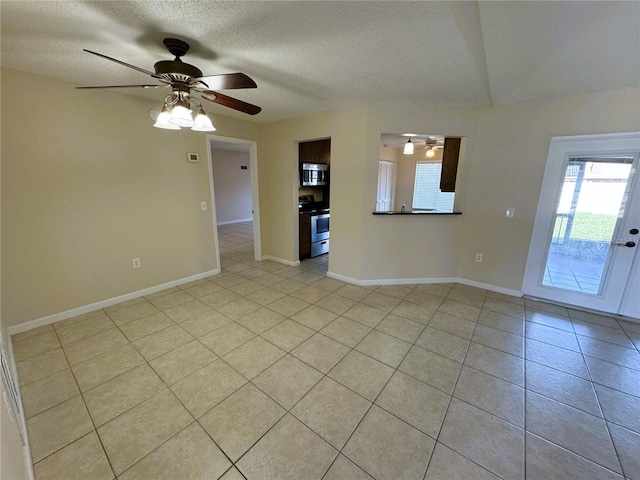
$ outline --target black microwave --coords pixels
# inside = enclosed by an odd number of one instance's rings
[[[328,165],[326,164],[306,163],[301,164],[300,179],[300,186],[319,186],[328,185],[329,179]]]

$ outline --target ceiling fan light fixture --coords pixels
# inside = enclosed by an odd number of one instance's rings
[[[205,112],[201,106],[195,118],[194,124],[191,130],[198,131],[214,131],[216,130],[207,114]]]
[[[435,151],[433,147],[429,147],[429,148],[426,152],[426,157],[431,158],[435,156]]]
[[[403,154],[406,155],[412,155],[414,152],[414,146],[410,138],[405,145],[403,150]]]
[[[158,115],[156,121],[153,126],[157,128],[173,130],[180,130],[180,127],[168,122],[171,116],[171,112],[168,106],[166,104]]]
[[[192,116],[192,111],[189,107],[188,102],[180,98],[172,108],[171,110],[171,114],[169,119],[169,123],[176,125],[179,127],[192,127],[194,123]]]
[[[200,131],[214,131],[215,129],[202,109],[200,101],[190,96],[192,90],[200,93],[204,99],[225,107],[251,115],[260,114],[261,108],[238,99],[219,93],[217,90],[257,88],[256,82],[244,73],[230,73],[204,76],[199,68],[184,62],[180,59],[189,51],[189,44],[182,40],[174,38],[165,38],[162,43],[175,58],[171,60],[162,60],[154,63],[154,72],[90,50],[83,49],[88,53],[148,75],[160,83],[150,84],[82,86],[75,87],[79,89],[144,88],[171,87],[172,93],[164,99],[163,113],[158,120],[155,109],[151,120],[155,122],[154,127],[176,130],[197,126],[193,130]],[[205,117],[198,120],[197,125],[192,116],[192,104],[194,109],[198,107],[198,117],[201,113]]]

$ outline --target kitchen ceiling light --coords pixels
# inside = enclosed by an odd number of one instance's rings
[[[404,155],[412,155],[414,152],[414,146],[410,138],[406,144],[405,144],[403,152]]]
[[[174,130],[180,130],[181,127],[186,128],[190,128],[195,131],[215,131],[215,128],[203,108],[199,100],[190,96],[187,92],[176,90],[165,98],[164,105],[153,126],[159,128]],[[192,103],[199,109],[194,121],[192,115],[192,111],[191,107]]]
[[[434,157],[435,153],[435,151],[433,147],[429,147],[427,151],[426,152],[426,157],[430,158]]]

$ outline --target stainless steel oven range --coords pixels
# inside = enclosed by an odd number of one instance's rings
[[[311,215],[311,251],[310,256],[313,257],[329,252],[329,227],[330,213],[323,213],[325,214]]]

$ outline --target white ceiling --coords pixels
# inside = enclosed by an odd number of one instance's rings
[[[84,47],[151,71],[155,61],[172,59],[162,44],[164,37],[176,37],[190,42],[191,50],[183,60],[200,68],[205,75],[242,71],[259,84],[255,90],[227,90],[222,93],[262,106],[263,111],[254,118],[214,104],[207,104],[207,111],[259,122],[273,121],[364,102],[387,101],[453,106],[483,106],[640,86],[640,2],[560,2],[532,2],[334,1],[239,1],[223,2],[201,1],[2,1],[1,5],[1,66],[87,85],[154,83],[151,77],[81,51]],[[165,90],[118,90],[118,92],[162,100]],[[99,94],[94,91],[78,91],[78,97]]]

